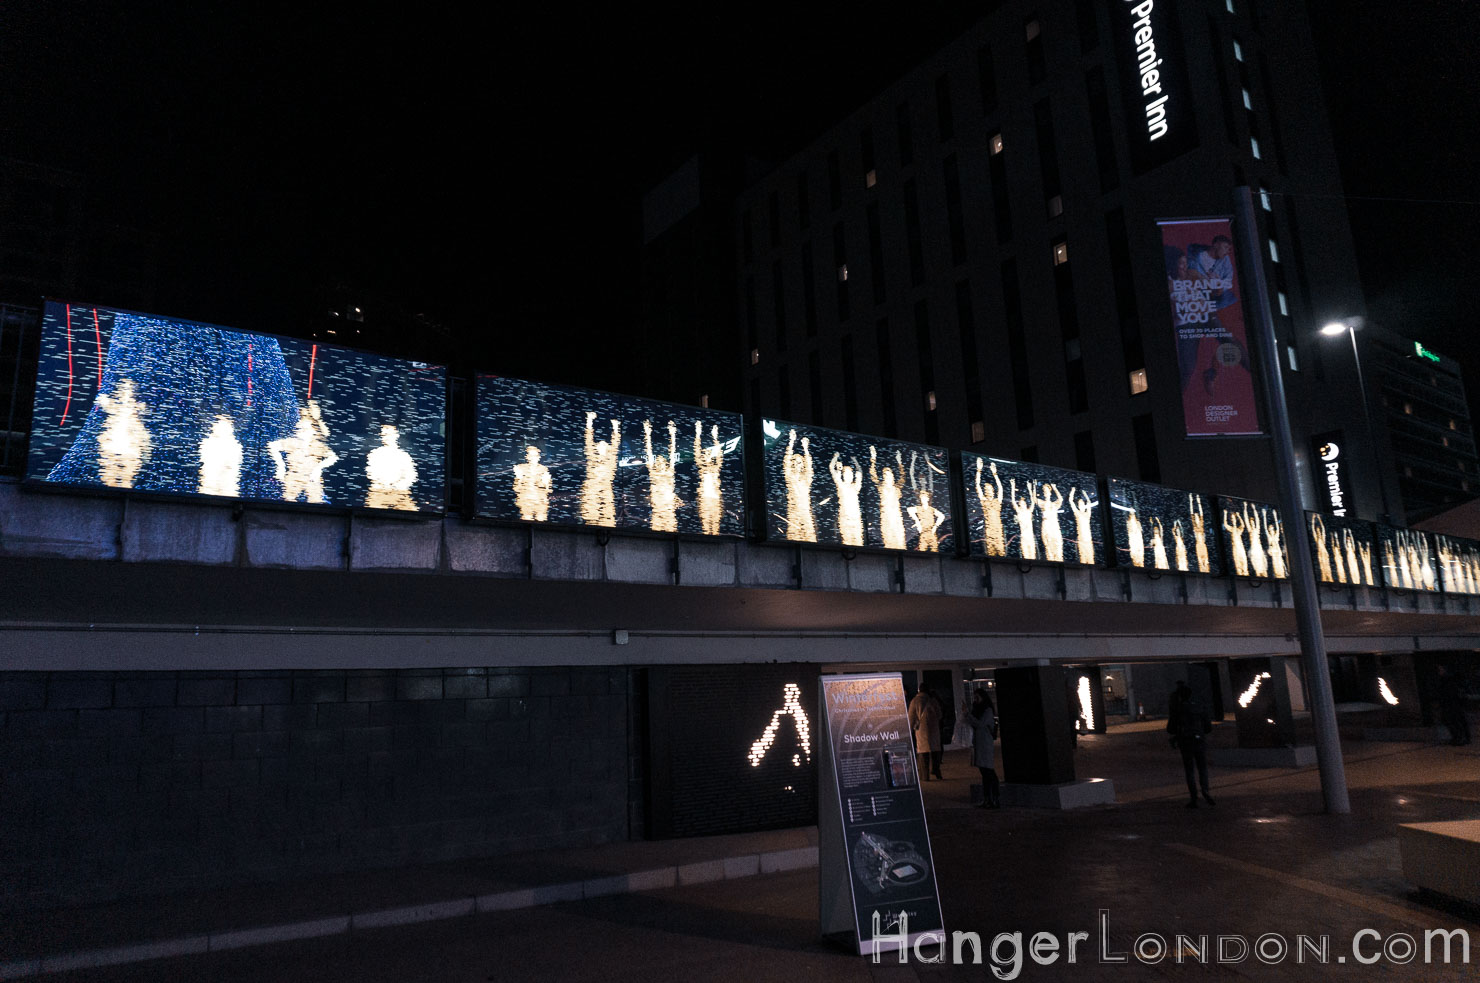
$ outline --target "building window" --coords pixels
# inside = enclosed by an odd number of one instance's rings
[[[752,348],[750,354],[750,365],[757,365],[760,360],[760,352],[759,348]]]
[[[954,125],[949,76],[943,75],[935,80],[935,92],[939,138],[942,142],[951,139],[954,135]]]
[[[701,405],[701,408],[709,408],[709,394],[703,394],[700,401]]]
[[[1291,372],[1299,371],[1299,367],[1296,348],[1292,345],[1286,345],[1287,361]]]
[[[1041,25],[1037,18],[1026,21],[1025,26],[1025,40],[1030,42],[1040,37],[1041,33]]]
[[[1047,209],[1049,218],[1055,218],[1061,216],[1063,212],[1063,204],[1061,195],[1052,195],[1047,202]]]
[[[1276,294],[1281,315],[1288,317],[1290,314],[1287,296],[1282,290]]]
[[[1408,415],[1411,415],[1413,411],[1411,403],[1404,402],[1403,407],[1403,412]]]
[[[1248,89],[1244,88],[1242,91],[1242,96],[1244,108],[1251,111],[1253,110],[1251,95]]]
[[[1026,40],[1026,51],[1029,73],[1029,81],[1031,85],[1037,85],[1043,82],[1046,76],[1046,60],[1040,22],[1035,16],[1024,21]]]
[[[911,123],[908,104],[902,103],[896,107],[896,125],[898,137],[898,153],[901,166],[907,166],[913,162],[913,144]]]
[[[843,264],[838,267],[837,273],[839,282],[846,282],[848,279],[848,268],[847,264]]]
[[[1093,440],[1091,431],[1086,430],[1077,432],[1074,436],[1075,458],[1075,465],[1078,470],[1088,473],[1093,473],[1097,470]]]
[[[1151,413],[1135,416],[1132,421],[1133,436],[1139,473],[1141,480],[1155,483],[1160,480],[1159,458],[1156,442],[1153,418]]]
[[[1053,243],[1053,261],[1055,266],[1061,265],[1067,263],[1068,259],[1067,244],[1064,240]]]
[[[1268,243],[1270,259],[1275,263],[1279,263],[1280,259],[1277,242],[1271,238]]]
[[[1448,420],[1448,428],[1452,431],[1458,430],[1457,429],[1456,421],[1453,419]]]
[[[1260,145],[1257,138],[1251,136],[1250,141],[1251,152],[1254,159],[1262,159]]]
[[[1442,446],[1446,447],[1450,447],[1450,440],[1446,437],[1442,437],[1441,440]]]
[[[971,440],[973,444],[984,442],[986,434],[984,421],[977,420],[972,422],[970,426]]]
[[[992,135],[989,140],[990,153],[994,156],[1002,153],[1003,149],[1003,139],[1000,132]]]
[[[1145,368],[1141,368],[1130,371],[1129,378],[1130,394],[1137,395],[1146,392],[1148,389],[1147,373]]]
[[[810,227],[810,207],[808,177],[807,172],[804,170],[797,175],[796,189],[797,197],[798,220],[799,228],[805,231]]]
[[[1269,190],[1261,185],[1259,192],[1261,207],[1267,212],[1272,212],[1272,202]]]
[[[1226,8],[1229,13],[1235,13],[1235,7],[1234,0],[1226,0]]]
[[[866,188],[874,188],[877,182],[877,177],[876,170],[870,169],[865,176],[865,184]]]
[[[1234,54],[1237,61],[1243,62],[1244,60],[1243,50],[1239,42],[1236,39],[1233,43]]]
[[[933,390],[926,393],[926,405],[927,411],[932,412],[936,411],[937,407],[937,401],[935,392]]]

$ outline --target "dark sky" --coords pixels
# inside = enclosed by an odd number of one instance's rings
[[[493,14],[411,7],[398,17],[365,20],[366,8],[322,5],[99,4],[54,0],[20,0],[0,7],[0,154],[72,168],[91,177],[95,200],[121,220],[164,230],[160,312],[292,334],[311,316],[315,286],[342,278],[369,287],[486,341],[485,348],[532,346],[630,323],[635,315],[640,193],[699,146],[728,142],[774,157],[795,148],[971,22],[978,5],[947,0],[908,5],[865,0],[845,6],[762,5],[739,8],[532,7]],[[1472,177],[1480,110],[1480,74],[1471,63],[1480,29],[1480,5],[1434,2],[1406,5],[1309,0],[1348,195],[1433,201],[1351,201],[1350,209],[1373,316],[1465,362],[1473,387],[1480,384],[1469,313],[1480,300],[1480,249],[1471,230],[1480,214]]]

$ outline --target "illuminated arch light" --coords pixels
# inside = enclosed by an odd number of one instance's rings
[[[1095,731],[1095,727],[1090,678],[1086,675],[1081,675],[1078,681],[1078,697],[1086,731]]]
[[[1391,706],[1395,706],[1399,704],[1399,700],[1392,691],[1384,678],[1378,677],[1377,681],[1379,694],[1386,703]]]
[[[800,702],[801,690],[798,684],[788,683],[783,687],[783,706],[774,712],[770,722],[759,739],[752,744],[748,756],[751,766],[758,767],[773,744],[783,716],[791,716],[806,761],[810,762],[811,754],[810,727],[808,717]],[[801,755],[792,755],[792,764],[796,767],[802,767]]]
[[[1249,687],[1242,693],[1238,699],[1238,703],[1241,708],[1247,708],[1256,696],[1261,686],[1264,679],[1271,678],[1271,674],[1266,671],[1258,674],[1253,680]]]

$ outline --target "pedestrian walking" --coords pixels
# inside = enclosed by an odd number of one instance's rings
[[[909,722],[914,736],[922,780],[930,780],[932,775],[937,779],[942,779],[941,764],[943,753],[940,731],[942,707],[927,683],[921,686],[919,691],[911,701],[908,708]]]
[[[1197,808],[1199,788],[1204,800],[1211,806],[1216,804],[1210,794],[1205,737],[1212,729],[1210,713],[1196,698],[1185,681],[1179,681],[1170,699],[1167,732],[1171,734],[1171,744],[1181,752],[1190,799],[1187,808]],[[1194,766],[1197,773],[1197,784],[1194,783]]]
[[[995,741],[998,729],[993,705],[985,690],[977,689],[974,694],[970,708],[962,707],[973,728],[971,762],[979,769],[983,783],[983,797],[982,808],[1000,808],[1000,789],[998,777],[995,771]]]

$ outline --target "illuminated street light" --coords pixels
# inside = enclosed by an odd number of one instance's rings
[[[1328,322],[1319,330],[1322,335],[1334,338],[1344,333],[1350,336],[1359,390],[1359,396],[1366,424],[1368,440],[1373,458],[1374,474],[1380,494],[1382,506],[1381,521],[1391,526],[1392,521],[1387,494],[1386,483],[1383,478],[1381,463],[1377,451],[1377,440],[1373,425],[1357,341],[1356,332],[1365,321],[1360,316]]]

